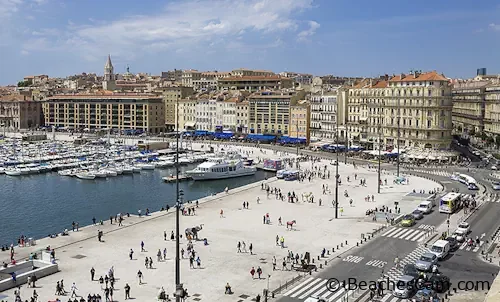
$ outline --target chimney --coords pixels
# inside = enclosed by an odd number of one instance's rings
[[[400,74],[400,79],[402,80],[405,76],[405,74],[403,73]]]
[[[370,77],[370,88],[372,88],[372,79]]]
[[[389,75],[387,74],[385,74],[385,81],[388,81],[389,79]]]

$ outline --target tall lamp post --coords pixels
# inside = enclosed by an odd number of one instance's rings
[[[380,195],[381,183],[381,129],[382,127],[381,120],[383,116],[382,112],[381,114],[382,107],[382,103],[381,102],[379,107],[378,128],[378,182],[377,191]]]
[[[398,111],[397,130],[397,146],[398,150],[397,159],[397,177],[399,177],[400,173],[400,121],[401,117],[400,106],[400,100],[398,97]]]
[[[339,147],[338,149],[339,144],[338,129],[339,124],[338,119],[338,103],[337,101],[336,108],[336,134],[335,132],[336,140],[336,150],[335,148],[336,156],[336,163],[335,184],[335,217],[337,220],[338,216],[338,196],[339,176],[339,159],[338,155]]]
[[[297,138],[296,143],[296,155],[298,158],[299,154],[299,139],[298,141],[299,135],[299,121],[297,118],[296,123],[296,140]]]
[[[184,292],[183,285],[180,278],[180,236],[179,238],[180,230],[180,203],[181,193],[179,189],[179,138],[180,134],[179,131],[178,114],[178,110],[176,110],[176,157],[175,168],[176,166],[176,247],[175,270],[175,277],[176,287],[175,294],[176,302],[181,302],[182,297],[184,296]],[[179,102],[177,98],[177,109]]]

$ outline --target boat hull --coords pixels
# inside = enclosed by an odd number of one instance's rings
[[[257,170],[255,168],[249,169],[251,168],[248,169],[240,170],[236,173],[230,173],[210,172],[206,172],[188,171],[185,173],[189,176],[194,180],[213,180],[224,179],[240,177],[245,176],[250,176],[255,174]]]

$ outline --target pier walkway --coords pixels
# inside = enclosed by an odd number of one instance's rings
[[[335,185],[335,167],[326,160],[316,165],[328,168],[332,178],[300,182],[272,179],[238,188],[201,199],[195,215],[181,217],[181,229],[203,225],[198,238],[207,238],[208,246],[201,241],[194,241],[194,248],[201,260],[201,268],[190,268],[189,259],[181,259],[181,278],[190,295],[189,301],[250,301],[265,288],[275,289],[297,276],[297,272],[282,269],[282,263],[289,250],[301,254],[309,252],[312,258],[317,258],[323,248],[330,250],[343,242],[343,246],[328,257],[334,257],[350,248],[363,234],[370,233],[381,226],[381,222],[372,222],[364,216],[366,211],[384,205],[394,208],[394,201],[400,201],[401,213],[411,211],[420,200],[402,197],[412,190],[425,190],[438,189],[439,185],[429,180],[412,177],[409,185],[393,185],[394,175],[382,175],[389,185],[383,186],[381,194],[376,193],[377,174],[363,167],[340,164],[339,168],[342,184],[339,188],[339,204],[343,210],[338,219],[334,219],[333,201]],[[131,296],[138,301],[155,301],[158,291],[162,286],[171,297],[175,285],[174,264],[175,242],[170,239],[170,234],[175,228],[175,216],[171,208],[170,212],[156,212],[148,216],[126,218],[122,226],[105,220],[104,225],[81,227],[78,232],[69,231],[69,235],[52,239],[46,238],[37,241],[37,245],[33,247],[16,248],[16,259],[26,258],[31,251],[49,246],[54,247],[61,272],[38,280],[37,285],[40,301],[55,300],[55,285],[58,280],[64,279],[66,291],[75,282],[79,295],[98,293],[104,297],[102,284],[90,281],[90,269],[94,266],[97,280],[113,266],[117,280],[115,285],[114,300],[123,301],[125,283],[131,286]],[[281,190],[285,194],[293,191],[300,199],[296,204],[278,200],[261,189],[262,183]],[[267,150],[262,154],[255,148],[252,157],[277,158],[285,155]],[[237,253],[237,242],[246,242],[246,250],[253,245],[253,256],[248,252]],[[260,266],[263,271],[262,279],[251,279],[250,270]],[[167,248],[167,260],[158,262],[156,252]],[[21,292],[23,300],[28,299],[33,291],[24,285]],[[7,297],[8,301],[13,300],[13,289],[0,294],[0,300]],[[144,264],[146,256],[153,258],[153,269],[146,269]],[[234,295],[224,295],[224,287],[228,281],[232,288]],[[314,203],[300,201],[303,195],[314,195]],[[139,286],[137,276],[139,269],[143,273],[144,283]],[[284,238],[284,249],[276,244],[276,236]],[[9,260],[9,251],[0,253],[0,260]],[[296,220],[293,230],[287,230],[286,222]],[[97,240],[97,230],[104,231],[103,242]],[[365,196],[374,194],[375,202],[365,202]],[[303,162],[300,169],[311,169],[311,162]],[[273,256],[277,259],[277,271],[272,271]],[[367,187],[359,186],[360,177],[366,179]],[[270,224],[262,223],[266,213],[270,218]],[[180,242],[185,250],[187,241],[184,235]],[[243,209],[243,201],[249,202],[249,209]],[[133,260],[129,259],[129,250],[134,249]],[[327,194],[322,193],[324,184],[328,186]],[[141,253],[141,240],[145,245],[145,251]],[[232,148],[250,150],[248,146]],[[344,190],[348,190],[349,198],[344,197]],[[61,301],[66,302],[69,297],[60,297]],[[278,225],[279,216],[284,225]],[[352,197],[354,206],[348,205]],[[349,183],[346,179],[347,175],[352,179]],[[168,236],[164,241],[164,231]],[[354,182],[354,173],[358,180]],[[185,206],[196,206],[192,203]],[[318,202],[321,197],[322,205]]]

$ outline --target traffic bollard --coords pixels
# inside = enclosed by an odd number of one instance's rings
[[[327,254],[328,255],[330,255],[330,251],[328,249]]]
[[[343,247],[343,243],[341,243],[341,247]]]
[[[322,264],[320,264],[319,267],[321,270],[323,268]]]
[[[318,256],[317,259],[320,260],[320,256]]]
[[[339,249],[339,245],[337,245],[337,249]]]
[[[336,252],[335,251],[335,248],[332,248],[332,253]]]
[[[359,243],[357,241],[356,246],[359,246]]]
[[[345,241],[345,245],[348,245],[347,240]]]
[[[327,265],[327,261],[325,259],[325,265],[324,263],[325,267]]]

